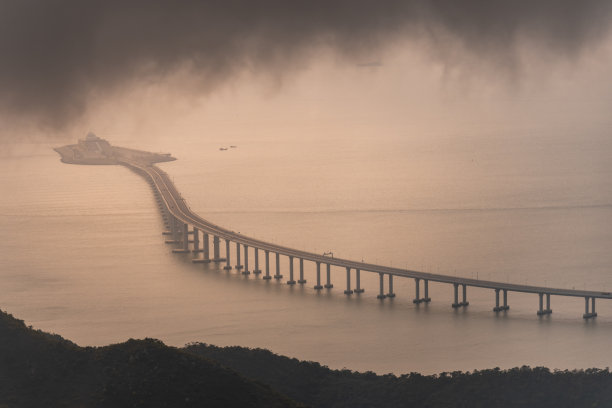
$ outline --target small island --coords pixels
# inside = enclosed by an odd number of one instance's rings
[[[99,165],[112,165],[121,164],[125,161],[142,163],[148,165],[160,162],[172,161],[177,160],[168,153],[155,153],[121,147],[113,146],[106,140],[99,137],[90,131],[85,138],[79,140],[77,144],[63,146],[53,149],[61,155],[61,161],[70,164]]]

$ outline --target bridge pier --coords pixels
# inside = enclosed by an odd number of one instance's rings
[[[180,226],[178,221],[175,217],[171,217],[173,218],[173,226],[174,236],[173,238],[178,241],[180,238]]]
[[[509,310],[510,307],[509,306],[507,303],[507,291],[505,288],[503,291],[503,307],[505,310]]]
[[[289,285],[295,285],[296,283],[294,279],[294,267],[293,256],[289,256],[289,265],[290,277],[289,281],[285,282]]]
[[[253,272],[255,275],[259,275],[261,272],[261,270],[259,268],[259,258],[258,253],[259,249],[258,248],[254,248],[255,266],[255,268]]]
[[[207,233],[203,233],[203,257],[204,261],[210,262],[209,255],[209,236]]]
[[[540,316],[550,314],[553,312],[550,308],[550,294],[546,293],[546,309],[543,308],[543,297],[544,293],[539,293],[539,310],[537,311],[537,315]]]
[[[346,267],[347,289],[344,292],[344,294],[348,295],[353,294],[353,290],[351,290],[351,275],[350,273],[351,269],[350,267]]]
[[[176,222],[177,234],[177,240],[181,241],[182,243],[183,233],[183,224],[177,218]]]
[[[250,273],[250,272],[248,268],[248,247],[247,245],[243,245],[244,251],[244,269],[242,272],[243,275],[249,275]]]
[[[505,311],[509,309],[509,307],[507,304],[507,291],[505,288],[503,291],[503,306],[500,306],[500,302],[499,295],[500,289],[495,289],[495,306],[492,310],[496,312]]]
[[[353,292],[358,294],[364,292],[364,289],[360,287],[360,269],[356,269],[356,288]]]
[[[390,274],[388,276],[389,282],[388,280],[389,292],[386,297],[393,298],[396,296],[393,290],[393,276],[394,275]]]
[[[382,299],[386,298],[386,295],[384,293],[384,275],[383,273],[379,273],[379,293],[377,296],[378,299]]]
[[[182,248],[178,249],[178,248],[172,250],[173,253],[185,253],[190,252],[189,249],[188,228],[188,224],[184,223],[183,223],[181,232],[182,238]]]
[[[280,254],[278,253],[276,253],[276,263],[275,268],[276,272],[274,276],[274,279],[279,280],[283,278],[283,275],[280,274],[280,262],[279,257],[280,259]]]
[[[333,284],[331,284],[330,268],[330,264],[326,264],[326,284],[323,286],[328,289],[329,289],[333,288]]]
[[[188,235],[189,233],[188,224],[184,223],[183,226],[183,249],[186,253],[188,251],[188,247],[189,241]]]
[[[597,314],[595,310],[595,297],[591,297],[591,301],[592,305],[591,307],[591,311],[589,313],[589,297],[585,297],[585,313],[583,314],[583,318],[586,319],[593,318],[597,316]]]
[[[182,229],[181,224],[178,219],[175,218],[175,224],[176,234],[176,238],[174,238],[178,241],[181,241],[182,239]]]
[[[224,259],[220,257],[220,239],[218,236],[214,236],[213,239],[213,257],[212,261],[216,263],[222,262]],[[229,250],[226,255],[229,256]],[[229,267],[229,262],[228,265]]]
[[[193,263],[210,263],[208,251],[208,234],[203,233],[203,242],[202,249],[199,249],[199,233],[198,229],[194,227],[194,253],[203,252],[204,255],[202,259],[198,258],[191,259]]]
[[[170,228],[169,234],[164,234],[166,235],[170,235],[171,239],[165,240],[166,245],[167,244],[173,244],[180,243],[180,240],[178,240],[179,230],[178,226],[176,225],[176,221],[174,217],[170,216],[171,217]]]
[[[314,285],[314,289],[319,290],[320,290],[324,287],[321,285],[320,268],[320,262],[316,262],[316,272],[317,282],[315,286]]]
[[[176,220],[174,216],[170,215],[170,230],[172,238],[172,239],[176,240],[177,229],[176,224]]]
[[[193,239],[194,247],[193,252],[195,253],[199,252],[199,231],[195,226],[193,229]]]
[[[299,284],[304,284],[307,282],[304,278],[304,262],[303,258],[300,258],[299,262],[300,270],[300,277],[298,281]]]
[[[265,250],[265,276],[262,278],[265,280],[269,280],[271,279],[269,265],[269,251],[267,250]]]
[[[226,265],[224,268],[224,270],[230,270],[232,269],[231,265],[230,256],[230,241],[227,239],[225,240],[226,244]]]
[[[454,289],[454,302],[452,305],[453,308],[457,308],[467,306],[470,304],[467,300],[467,294],[466,285],[462,283],[462,302],[458,302],[458,291],[459,283],[453,283]]]
[[[428,296],[428,280],[424,278],[424,296],[422,299],[420,296],[420,278],[415,278],[415,299],[413,299],[413,303],[418,304],[419,304],[423,302],[427,303],[431,301],[431,300]]]
[[[169,236],[174,236],[173,225],[173,221],[174,217],[166,211],[162,210],[163,217],[166,230],[162,232],[162,235]]]
[[[240,243],[236,242],[236,262],[235,269],[239,270],[243,268],[243,267],[241,264],[240,245]]]

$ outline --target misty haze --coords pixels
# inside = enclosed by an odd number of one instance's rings
[[[115,1],[0,1],[0,307],[0,379],[8,385],[0,394],[0,406],[503,406],[607,406],[612,403],[612,352],[612,95],[612,4],[606,1],[364,1]],[[256,348],[314,364],[281,359],[262,351],[206,346]],[[475,371],[482,374],[446,376],[442,373]]]

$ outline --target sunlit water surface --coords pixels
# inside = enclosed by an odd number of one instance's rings
[[[191,255],[174,254],[164,242],[162,221],[148,184],[140,176],[120,166],[79,166],[63,164],[48,145],[27,145],[4,156],[0,162],[0,307],[37,328],[57,333],[82,345],[104,345],[132,338],[154,337],[176,347],[192,342],[267,348],[283,355],[319,362],[328,366],[381,373],[432,372],[540,364],[553,368],[605,367],[612,365],[612,302],[598,301],[596,320],[583,321],[584,299],[552,297],[552,316],[537,318],[537,296],[509,293],[510,312],[494,314],[494,291],[468,288],[469,308],[453,311],[451,285],[430,284],[431,304],[413,305],[414,281],[395,279],[396,299],[377,301],[378,276],[362,273],[363,295],[344,296],[345,270],[332,269],[333,290],[313,291],[314,266],[306,262],[307,285],[291,287],[284,283],[288,275],[287,259],[282,258],[283,283],[221,270],[217,265],[191,264]],[[338,136],[301,140],[254,135],[233,138],[185,135],[173,142],[157,140],[137,146],[119,137],[110,142],[146,150],[167,150],[180,160],[159,165],[170,174],[192,209],[207,219],[247,235],[306,250],[370,262],[467,277],[569,288],[612,291],[612,145],[597,134],[584,137],[511,134],[493,137],[476,133],[426,139],[365,137],[350,139]],[[219,152],[218,147],[236,144],[238,148]]]

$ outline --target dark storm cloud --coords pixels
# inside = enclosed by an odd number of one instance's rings
[[[197,76],[203,90],[209,90],[243,69],[275,73],[285,71],[312,55],[318,46],[327,46],[350,58],[401,37],[415,40],[433,49],[436,54],[445,55],[449,37],[463,46],[468,52],[483,58],[511,58],[519,35],[535,46],[572,56],[607,33],[612,9],[608,0],[544,0],[522,1],[480,0],[383,1],[351,0],[217,0],[195,1],[151,0],[143,1],[23,0],[0,0],[0,113],[32,117],[58,126],[83,112],[89,93],[121,87],[138,78],[160,78],[187,64]]]

